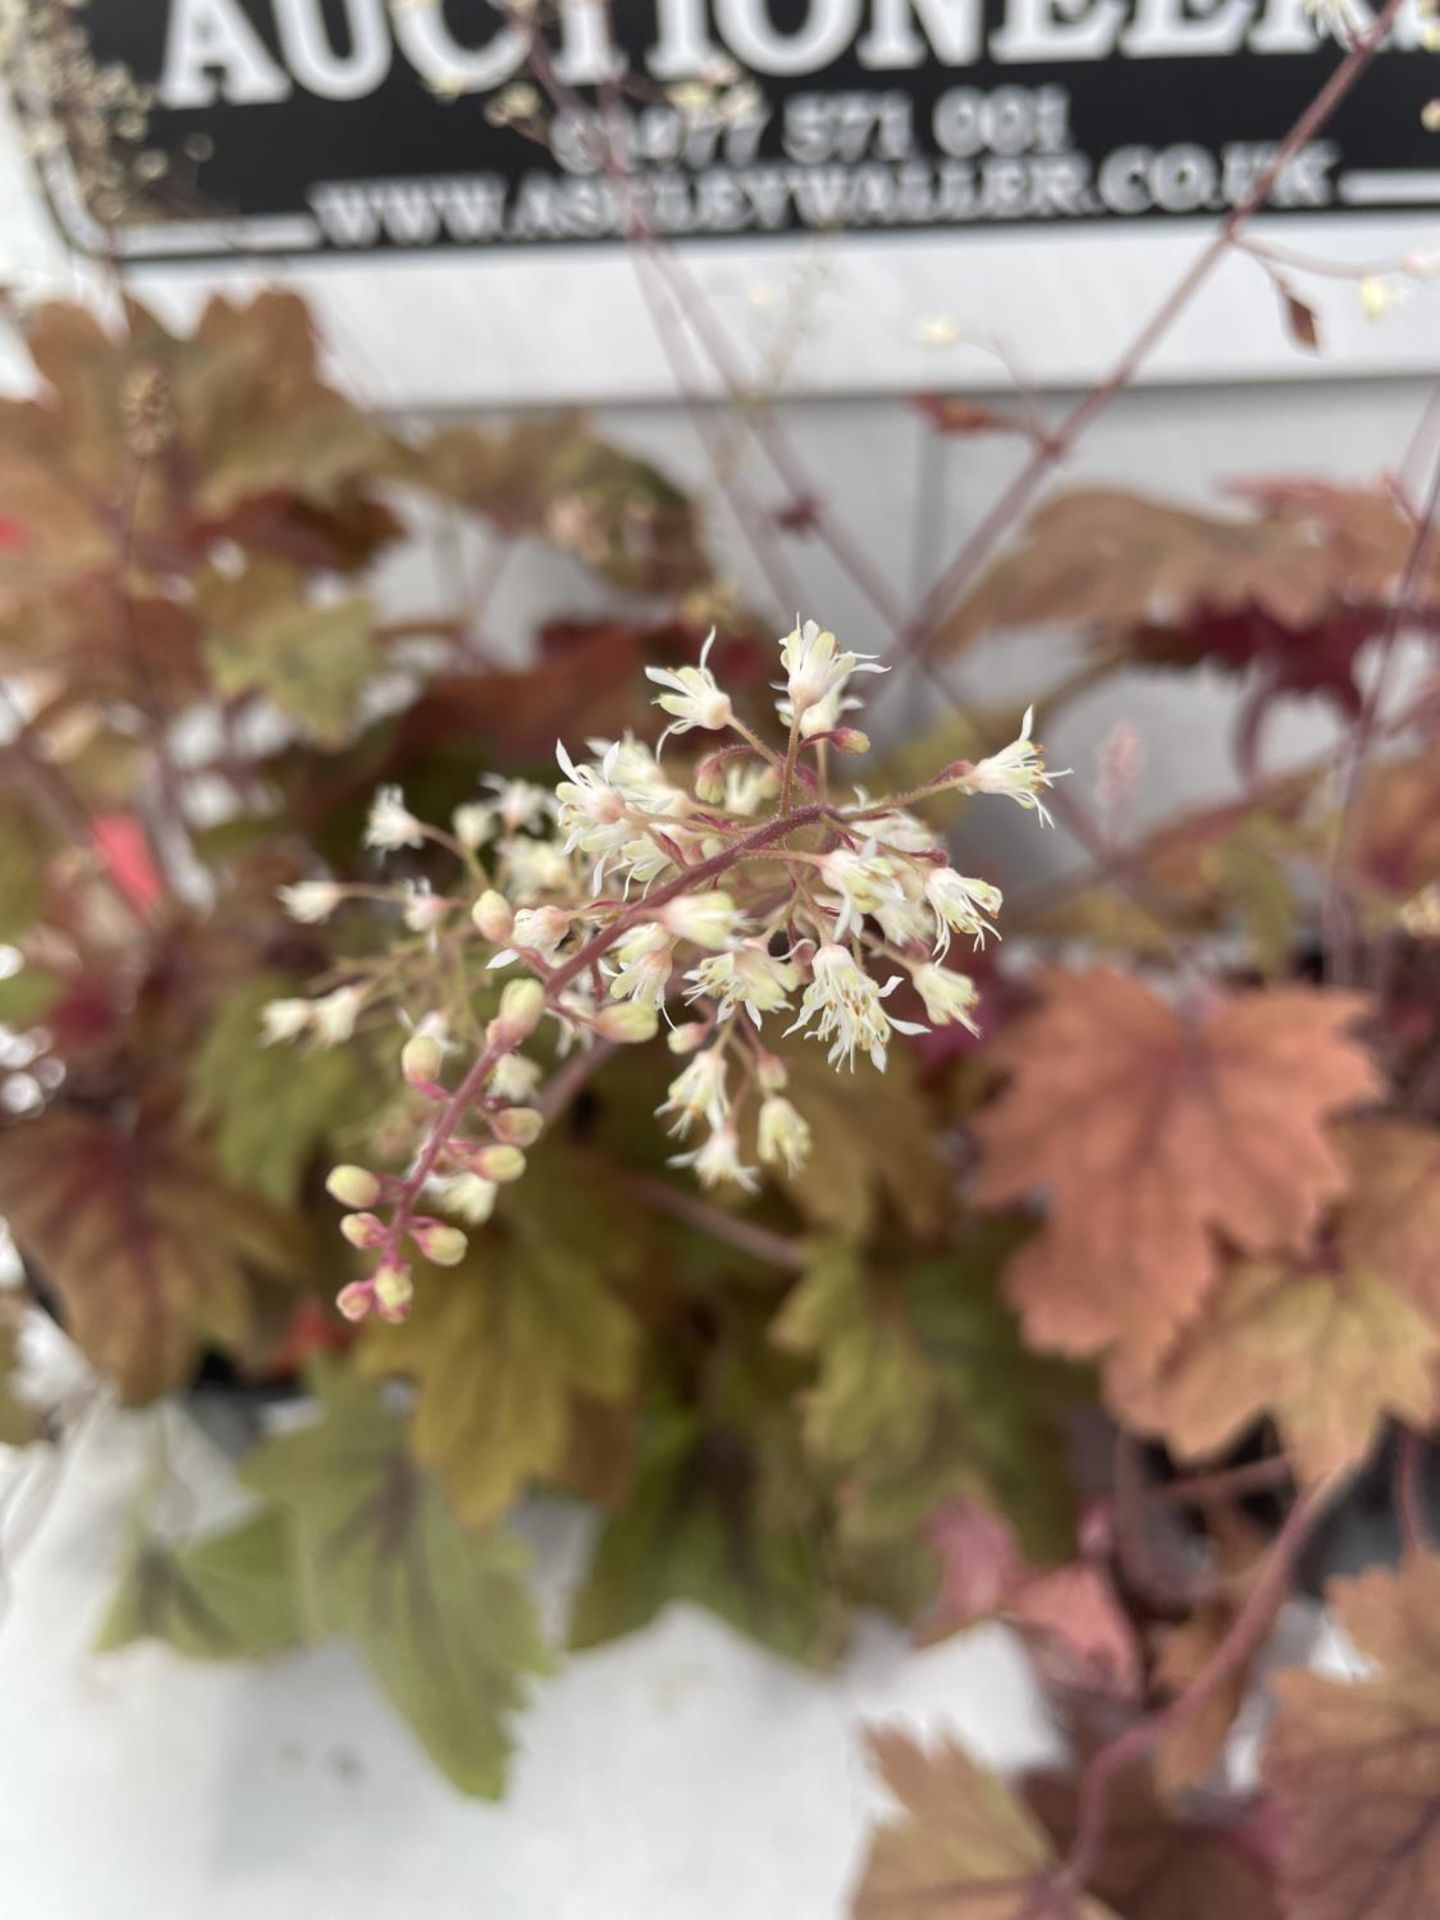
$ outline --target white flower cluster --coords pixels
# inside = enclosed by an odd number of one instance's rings
[[[561,777],[553,793],[523,782],[491,780],[487,796],[457,810],[447,831],[421,823],[394,788],[379,793],[366,840],[380,854],[439,843],[463,862],[464,882],[455,897],[412,890],[403,913],[417,944],[454,943],[467,980],[482,970],[518,970],[468,1067],[446,1088],[452,1052],[443,1014],[421,1023],[401,1056],[407,1083],[440,1112],[406,1178],[339,1170],[337,1197],[357,1206],[346,1233],[381,1256],[376,1278],[347,1290],[346,1311],[402,1312],[410,1284],[404,1242],[432,1260],[463,1256],[464,1233],[414,1213],[422,1190],[464,1224],[482,1222],[542,1125],[541,1068],[517,1049],[548,1021],[557,1049],[652,1040],[666,1024],[670,1049],[683,1061],[658,1112],[683,1148],[672,1160],[708,1186],[756,1187],[763,1167],[794,1174],[811,1152],[811,1127],[786,1095],[787,1070],[768,1035],[803,1033],[824,1045],[832,1068],[852,1068],[859,1052],[883,1072],[892,1038],[955,1022],[976,1032],[977,984],[945,963],[957,935],[979,946],[995,931],[999,888],[953,869],[942,839],[913,808],[944,790],[1007,796],[1046,818],[1041,796],[1051,781],[1026,714],[1018,739],[979,763],[957,763],[917,792],[877,803],[861,788],[834,795],[834,757],[866,750],[869,742],[847,722],[855,677],[885,670],[876,660],[841,650],[830,631],[800,621],[781,641],[776,713],[787,738],[775,749],[746,724],[712,666],[713,632],[695,665],[646,669],[668,723],[655,751],[635,738],[591,742],[584,760],[557,746]],[[343,981],[318,1000],[274,1002],[265,1012],[267,1039],[342,1040],[378,996],[374,983]],[[323,922],[349,894],[386,892],[313,880],[286,889],[285,903],[298,921]],[[680,779],[662,756],[668,740],[695,732],[722,737]],[[395,1203],[389,1225],[365,1209],[377,1195]],[[478,1117],[488,1138],[469,1138]]]

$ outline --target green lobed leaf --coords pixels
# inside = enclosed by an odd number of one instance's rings
[[[304,577],[298,569],[263,560],[233,580],[214,574],[201,583],[201,604],[207,621],[205,655],[216,686],[226,696],[263,694],[307,736],[323,746],[339,747],[354,729],[360,696],[381,665],[373,607],[367,598],[355,597],[327,605],[307,602]]]
[[[454,1271],[427,1271],[405,1323],[371,1328],[359,1353],[360,1370],[372,1378],[398,1372],[417,1381],[414,1445],[418,1460],[442,1472],[461,1519],[476,1527],[493,1520],[532,1479],[556,1475],[568,1456],[577,1393],[613,1405],[629,1393],[635,1371],[637,1324],[614,1290],[632,1265],[636,1235],[610,1213],[601,1186],[585,1176],[585,1162],[548,1144],[533,1156],[524,1180],[505,1193],[496,1219]]]
[[[418,1468],[408,1452],[406,1429],[350,1371],[328,1362],[314,1372],[323,1417],[312,1427],[272,1438],[247,1462],[241,1477],[283,1511],[290,1523],[311,1631],[351,1636],[382,1687],[431,1756],[461,1790],[492,1799],[503,1791],[511,1716],[524,1700],[526,1677],[550,1668],[526,1577],[527,1556],[517,1540],[500,1528],[474,1533],[461,1526],[436,1479]]]
[[[374,1109],[374,1096],[355,1050],[266,1047],[261,1043],[260,1012],[267,1001],[298,992],[297,984],[282,975],[262,975],[245,983],[222,1003],[190,1064],[190,1101],[194,1119],[212,1131],[215,1155],[225,1176],[236,1184],[283,1206],[296,1200],[306,1169],[324,1142],[348,1126],[361,1123]]]
[[[978,1225],[952,1252],[892,1268],[844,1242],[825,1242],[773,1324],[779,1346],[815,1360],[816,1382],[804,1401],[806,1447],[817,1464],[835,1478],[842,1501],[842,1529],[857,1546],[912,1535],[940,1502],[958,1494],[981,1495],[1002,1508],[1022,1532],[1027,1550],[1041,1560],[1063,1552],[1069,1543],[1070,1511],[1058,1455],[1056,1411],[1076,1394],[1080,1373],[1026,1353],[1013,1318],[998,1296],[998,1275],[1027,1229],[1012,1219]]]
[[[705,1607],[740,1631],[795,1660],[823,1664],[838,1652],[843,1633],[843,1608],[834,1593],[812,1530],[798,1515],[789,1519],[761,1495],[761,1460],[743,1435],[709,1424],[686,1410],[656,1413],[643,1423],[639,1458],[627,1500],[604,1527],[571,1620],[571,1646],[591,1648],[645,1627],[670,1603],[685,1601]]]
[[[811,1124],[814,1146],[801,1173],[781,1181],[800,1211],[819,1228],[859,1238],[871,1233],[886,1208],[917,1238],[930,1238],[943,1227],[949,1201],[950,1173],[937,1144],[936,1125],[918,1085],[912,1061],[899,1049],[894,1050],[884,1076],[862,1061],[851,1074],[832,1072],[819,1048],[812,1041],[792,1040],[778,1047],[789,1077],[789,1096]]]
[[[306,1636],[288,1525],[278,1510],[266,1508],[232,1528],[177,1547],[141,1534],[131,1548],[95,1643],[96,1652],[113,1651],[145,1638],[161,1640],[191,1658],[215,1660],[259,1656],[299,1645]]]

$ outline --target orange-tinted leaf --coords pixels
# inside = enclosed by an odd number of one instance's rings
[[[252,1283],[259,1278],[300,1280],[308,1267],[305,1240],[292,1219],[227,1186],[192,1150],[144,1122],[128,1128],[86,1112],[51,1111],[0,1132],[0,1208],[38,1284],[55,1290],[70,1334],[96,1366],[113,1376],[127,1402],[142,1402],[185,1382],[207,1342],[243,1350],[258,1330]]]
[[[1110,1797],[1104,1843],[1087,1883],[1090,1892],[1107,1902],[1122,1920],[1280,1920],[1267,1868],[1247,1850],[1237,1829],[1215,1820],[1185,1820],[1176,1817],[1155,1794],[1153,1783],[1144,1769],[1132,1768],[1115,1783]],[[1074,1778],[1044,1773],[1024,1781],[1024,1798],[1060,1850],[1068,1849],[1074,1837],[1076,1794]]]
[[[1357,880],[1367,890],[1393,903],[1406,900],[1440,877],[1440,755],[1429,745],[1418,754],[1373,768],[1367,775],[1349,839],[1349,864]]]
[[[1164,1437],[1173,1451],[1188,1460],[1218,1453],[1267,1412],[1274,1420],[1299,1476],[1313,1481],[1365,1457],[1391,1414],[1426,1428],[1436,1413],[1435,1368],[1440,1356],[1440,1334],[1408,1300],[1366,1266],[1332,1267],[1275,1261],[1238,1263],[1227,1271],[1217,1291],[1157,1372],[1143,1378],[1120,1364],[1110,1370],[1110,1401],[1125,1420]]]
[[[1346,1211],[1347,1241],[1357,1259],[1364,1258],[1394,1286],[1416,1303],[1434,1324],[1440,1325],[1440,1131],[1408,1122],[1385,1119],[1347,1129],[1345,1146],[1352,1170],[1353,1199]]]
[[[567,551],[621,590],[678,595],[706,580],[709,570],[692,504],[657,468],[591,435],[580,415],[554,418],[524,420],[501,434],[466,425],[442,432],[415,456],[415,475],[442,497],[489,517],[506,536],[540,535]]]
[[[1280,1674],[1272,1683],[1281,1708],[1270,1730],[1263,1765],[1264,1781],[1279,1806],[1286,1838],[1280,1870],[1288,1920],[1423,1920],[1440,1911],[1440,1556],[1414,1556],[1398,1572],[1376,1571],[1332,1586],[1328,1595],[1343,1628],[1378,1670],[1369,1678],[1346,1683],[1295,1670]]]
[[[1403,568],[1414,539],[1410,519],[1389,489],[1274,487],[1252,490],[1252,518],[1214,517],[1112,489],[1082,489],[1056,498],[1032,516],[1016,549],[995,562],[945,622],[937,643],[941,650],[956,650],[983,633],[1020,625],[1056,622],[1127,626],[1156,618],[1179,619],[1203,603],[1224,610],[1253,603],[1290,627],[1314,624],[1348,601],[1384,601]],[[1433,597],[1440,563],[1433,559],[1416,589],[1416,600]]]
[[[1153,1364],[1202,1305],[1217,1276],[1216,1232],[1247,1252],[1302,1247],[1321,1208],[1343,1186],[1343,1170],[1324,1129],[1331,1115],[1377,1091],[1378,1076],[1363,1050],[1343,1032],[1361,1010],[1355,998],[1290,987],[1236,993],[1192,1014],[1175,1009],[1138,981],[1108,969],[1084,973],[1051,972],[1041,984],[1042,1007],[995,1042],[991,1055],[1014,1074],[1007,1091],[974,1122],[984,1151],[977,1193],[984,1204],[1008,1203],[1035,1189],[1047,1189],[1051,1212],[1045,1231],[1019,1252],[1009,1270],[1010,1289],[1035,1343],[1079,1355],[1113,1348],[1144,1365]]]
[[[1104,1567],[1084,1561],[1042,1569],[1026,1564],[1010,1523],[976,1502],[957,1498],[941,1505],[927,1526],[927,1537],[941,1564],[941,1589],[937,1614],[924,1633],[926,1640],[986,1618],[1003,1617],[1025,1634],[1042,1672],[1057,1685],[1126,1698],[1138,1696],[1141,1680],[1139,1651],[1132,1628]]]
[[[1163,1436],[1173,1451],[1188,1458],[1219,1452],[1264,1413],[1272,1416],[1299,1475],[1314,1480],[1365,1457],[1391,1415],[1425,1429],[1436,1418],[1440,1354],[1440,1288],[1434,1272],[1440,1256],[1440,1207],[1434,1184],[1440,1161],[1440,1139],[1430,1130],[1388,1120],[1350,1125],[1336,1135],[1349,1176],[1349,1192],[1333,1213],[1315,1251],[1301,1258],[1234,1263],[1172,1354],[1148,1375],[1122,1362],[1111,1369],[1107,1389],[1122,1418]]]
[[[905,1815],[876,1831],[851,1911],[853,1920],[1053,1920],[1111,1920],[1107,1909],[1094,1899],[1075,1899],[1064,1888],[1047,1889],[1059,1863],[1040,1826],[1003,1785],[949,1740],[928,1751],[898,1730],[871,1728],[867,1736],[872,1758]]]

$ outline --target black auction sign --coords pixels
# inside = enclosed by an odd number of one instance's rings
[[[123,251],[144,258],[210,257],[245,246],[272,256],[505,249],[622,241],[638,228],[674,239],[1070,227],[1217,214],[1237,204],[1341,55],[1317,19],[1333,6],[1352,32],[1369,21],[1360,0],[612,0],[561,0],[544,11],[549,90],[536,98],[528,28],[488,0],[89,0],[82,15],[98,59],[122,62],[155,92],[147,143],[169,157],[175,192],[155,196],[161,212],[126,227]],[[1440,82],[1420,15],[1404,19],[1370,77],[1283,171],[1271,205],[1291,213],[1440,206],[1440,135],[1426,132],[1421,113]],[[55,197],[75,241],[94,233],[74,172]]]

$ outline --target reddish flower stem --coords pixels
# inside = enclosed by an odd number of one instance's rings
[[[1407,1555],[1419,1555],[1431,1552],[1433,1543],[1427,1504],[1426,1472],[1427,1446],[1425,1437],[1406,1427],[1397,1436],[1394,1478],[1394,1500],[1402,1544]]]
[[[636,1175],[625,1178],[625,1187],[652,1208],[768,1266],[792,1273],[803,1272],[808,1258],[802,1243],[723,1210],[691,1193],[652,1176]]]
[[[1412,611],[1421,570],[1432,545],[1440,508],[1440,460],[1438,456],[1381,640],[1377,665],[1348,744],[1339,814],[1328,858],[1322,907],[1322,924],[1328,975],[1336,986],[1354,985],[1357,964],[1355,919],[1345,872],[1369,759],[1376,739],[1379,718],[1391,680],[1401,631]]]
[[[1353,45],[1204,248],[1118,358],[1109,374],[1071,409],[1046,442],[1038,446],[1024,467],[960,547],[899,634],[890,655],[895,663],[926,655],[932,643],[934,626],[967,579],[1030,504],[1052,471],[1132,380],[1230,249],[1250,219],[1265,205],[1285,169],[1300,150],[1323,128],[1377,54],[1405,0],[1389,0]]]
[[[1190,1684],[1164,1708],[1136,1722],[1098,1752],[1087,1767],[1080,1788],[1076,1832],[1070,1854],[1051,1885],[1059,1891],[1077,1893],[1093,1874],[1103,1846],[1112,1791],[1125,1770],[1149,1756],[1158,1742],[1215,1696],[1249,1660],[1262,1644],[1288,1594],[1294,1569],[1320,1521],[1353,1476],[1349,1468],[1328,1477],[1298,1500],[1275,1539],[1263,1569],[1221,1643]]]
[[[701,890],[741,861],[772,846],[792,832],[817,823],[828,815],[825,807],[816,803],[785,813],[745,835],[741,840],[691,867],[628,908],[546,977],[543,983],[546,1008],[555,1008],[565,988],[590,969],[632,926],[653,918],[657,909],[688,892]],[[490,1041],[442,1107],[411,1170],[400,1186],[380,1250],[383,1259],[399,1262],[420,1195],[484,1088],[499,1059],[516,1047]]]

